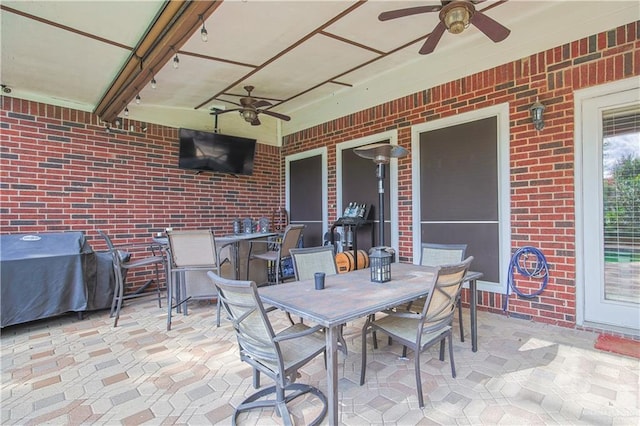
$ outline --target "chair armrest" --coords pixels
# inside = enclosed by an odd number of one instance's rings
[[[161,245],[156,243],[152,243],[149,247],[151,250],[153,255],[164,256],[165,252],[165,247]]]
[[[153,248],[158,249],[162,247],[158,244],[156,243],[126,243],[124,244],[113,245],[115,249],[122,250],[138,248],[151,249],[151,250],[155,249]]]
[[[308,328],[300,332],[283,334],[286,330],[275,336],[273,340],[276,342],[299,338],[307,335],[315,333],[318,331],[323,329],[323,327],[317,324],[316,326]]]
[[[229,242],[217,247],[217,251],[216,255],[217,255],[218,266],[221,266],[229,261],[230,264],[232,255],[231,246],[235,244],[235,242]]]
[[[382,312],[390,316],[400,318],[419,319],[421,318],[421,314],[410,312],[402,311],[404,312],[390,311],[384,311]]]

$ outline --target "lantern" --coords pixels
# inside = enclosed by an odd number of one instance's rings
[[[371,281],[379,283],[387,282],[391,280],[391,263],[392,257],[390,253],[385,250],[385,247],[373,247],[369,256],[371,275]]]

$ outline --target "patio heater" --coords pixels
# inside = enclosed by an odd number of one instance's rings
[[[384,236],[384,190],[385,166],[390,162],[391,158],[401,158],[408,155],[409,151],[405,148],[387,143],[377,143],[359,147],[354,149],[354,153],[363,158],[370,159],[377,165],[376,176],[378,180],[379,212],[379,246],[383,247],[385,243]]]

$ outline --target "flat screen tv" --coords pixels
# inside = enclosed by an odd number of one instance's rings
[[[179,133],[179,167],[185,169],[217,172],[238,175],[249,175],[253,174],[253,168],[256,144],[256,140],[252,139],[202,131],[180,128]]]

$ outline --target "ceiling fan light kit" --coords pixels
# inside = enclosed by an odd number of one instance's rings
[[[216,116],[223,113],[234,111],[239,111],[241,117],[247,122],[254,126],[261,125],[258,115],[262,113],[285,121],[289,121],[291,117],[275,112],[262,109],[260,108],[272,106],[272,103],[263,99],[257,99],[251,96],[254,86],[244,86],[244,88],[247,92],[247,96],[241,97],[239,103],[228,101],[224,101],[239,106],[235,108],[224,110],[217,108],[212,108],[212,112],[210,114]]]
[[[381,13],[378,18],[380,21],[384,21],[418,14],[427,13],[439,12],[439,22],[426,39],[419,51],[420,54],[427,54],[432,53],[435,49],[445,31],[455,34],[461,34],[468,26],[472,24],[495,43],[499,42],[503,40],[510,34],[510,30],[475,8],[475,4],[480,3],[485,0],[441,0],[441,6],[420,6],[394,10]]]
[[[245,109],[241,111],[240,110],[240,114],[244,119],[244,120],[250,123],[254,122],[257,117],[257,112],[251,109]]]
[[[472,7],[466,3],[454,4],[456,3],[451,3],[441,9],[439,17],[441,21],[443,21],[448,31],[453,34],[461,34],[470,24],[470,22],[473,11]]]

